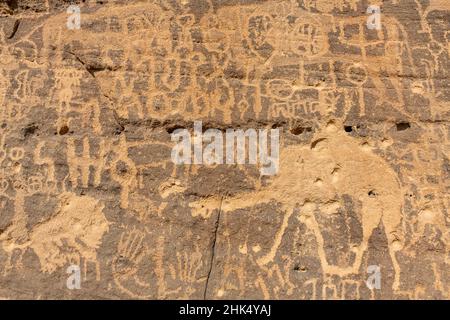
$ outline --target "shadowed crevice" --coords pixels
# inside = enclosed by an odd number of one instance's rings
[[[221,211],[223,200],[223,196],[222,196],[219,207],[219,209],[216,220],[215,225],[214,233],[214,237],[211,249],[211,257],[205,287],[204,293],[203,297],[205,301],[206,299],[209,286],[209,280],[211,275],[214,262],[215,254],[215,249],[217,241],[217,237],[220,224]]]

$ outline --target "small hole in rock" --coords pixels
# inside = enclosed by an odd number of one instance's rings
[[[397,131],[403,131],[409,129],[411,127],[410,123],[406,122],[399,122],[401,123],[397,123],[396,126]]]
[[[305,272],[307,271],[307,268],[305,266],[295,265],[294,267],[294,271],[298,271]]]
[[[299,126],[299,127],[292,128],[290,132],[295,135],[299,135],[305,133],[312,132],[312,128],[310,127],[303,127]]]
[[[275,123],[270,127],[273,129],[282,128],[283,126],[283,124],[281,123]]]
[[[69,127],[65,125],[61,127],[59,131],[60,136],[61,135],[64,135],[68,133],[69,131]]]
[[[28,126],[24,129],[24,137],[27,137],[31,135],[35,134],[38,129],[38,127],[36,125],[32,124]]]
[[[299,135],[303,133],[304,132],[304,128],[302,127],[296,127],[292,129],[291,128],[291,133],[295,135]]]
[[[349,133],[353,131],[353,130],[352,126],[344,126],[345,133],[346,132],[348,132]]]
[[[377,196],[376,192],[374,190],[370,190],[368,193],[368,196],[372,198]]]
[[[176,126],[173,126],[166,128],[166,132],[170,134],[171,134],[178,129],[186,129],[182,126],[174,125]]]

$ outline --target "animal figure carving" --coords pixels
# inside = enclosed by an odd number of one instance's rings
[[[267,254],[256,260],[259,265],[266,265],[274,260],[292,215],[299,209],[298,219],[314,232],[318,246],[318,252],[324,274],[348,275],[357,274],[360,268],[363,256],[368,247],[369,238],[381,222],[389,242],[389,251],[395,271],[394,289],[400,289],[400,267],[395,253],[402,247],[403,236],[402,219],[402,193],[395,173],[384,160],[372,153],[369,146],[349,136],[344,132],[338,131],[334,124],[330,124],[324,132],[318,132],[310,145],[297,145],[285,147],[280,154],[280,172],[269,185],[253,192],[240,194],[222,200],[221,211],[227,213],[239,209],[252,207],[258,204],[273,201],[280,203],[285,213],[281,225],[274,238],[272,247]],[[353,264],[347,267],[330,265],[327,260],[324,247],[324,239],[316,215],[318,210],[321,214],[334,214],[340,206],[339,197],[344,194],[349,195],[357,202],[361,203],[360,221],[364,235],[360,245],[353,248],[355,255]],[[203,199],[190,204],[194,215],[209,216],[212,210],[219,207],[220,199]]]
[[[41,223],[29,232],[26,227],[26,217],[23,213],[23,208],[16,208],[21,214],[15,216],[10,227],[0,234],[0,241],[4,250],[8,255],[8,261],[7,268],[12,268],[12,257],[15,250],[20,250],[22,255],[27,248],[33,249],[40,261],[42,272],[53,273],[57,268],[73,262],[79,263],[82,257],[86,265],[87,261],[96,263],[97,280],[100,274],[96,251],[100,244],[103,234],[109,230],[109,224],[102,212],[104,206],[99,201],[87,196],[78,197],[70,193],[65,193],[60,196],[60,204],[58,209],[48,220]]]

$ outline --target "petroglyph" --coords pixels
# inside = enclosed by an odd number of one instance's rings
[[[86,273],[88,262],[94,263],[97,280],[100,280],[100,270],[96,252],[103,234],[108,231],[108,223],[102,211],[104,206],[94,199],[89,197],[78,197],[72,194],[66,193],[61,194],[57,211],[46,221],[42,222],[32,230],[28,230],[26,223],[27,216],[24,210],[24,196],[19,190],[15,202],[16,212],[11,225],[1,234],[0,239],[3,249],[8,253],[9,258],[6,270],[13,268],[11,261],[14,250],[18,249],[22,251],[30,247],[39,258],[41,271],[51,273],[55,272],[58,268],[72,263],[80,265],[83,259]]]
[[[244,194],[222,201],[221,211],[231,212],[241,208],[251,207],[264,202],[276,201],[281,203],[285,216],[279,230],[275,235],[272,247],[266,255],[257,260],[257,264],[264,265],[273,262],[291,217],[299,207],[299,220],[313,230],[318,242],[318,252],[324,273],[343,275],[358,272],[363,254],[367,248],[369,239],[374,229],[382,222],[389,241],[389,249],[396,273],[394,285],[398,290],[400,271],[395,253],[402,245],[403,231],[401,227],[402,212],[401,189],[394,173],[384,161],[364,150],[362,145],[342,133],[332,130],[327,134],[316,134],[310,146],[288,147],[281,154],[280,173],[270,185],[252,194]],[[344,205],[341,195],[351,195],[361,206],[360,221],[363,231],[362,244],[353,248],[356,254],[353,265],[346,267],[332,266],[327,262],[321,230],[325,227],[319,225],[315,217],[316,210],[325,215],[339,214],[338,209]],[[211,208],[217,208],[217,201],[213,204],[201,202],[191,204],[194,209],[204,211],[193,215],[208,216]],[[374,176],[368,173],[374,170],[383,174]]]
[[[7,298],[72,298],[63,289],[68,265],[80,265],[83,276],[81,297],[160,299],[450,299],[450,126],[450,18],[448,0],[372,1],[381,8],[381,29],[367,28],[367,0],[172,1],[87,1],[80,4],[80,29],[67,28],[67,2],[18,0],[15,6],[0,4],[0,296]],[[173,135],[183,129],[192,136],[195,123],[201,121],[203,136],[216,129],[214,155],[220,154],[219,140],[230,130],[279,131],[279,169],[274,176],[263,176],[251,153],[236,163],[224,161],[174,163],[171,158],[175,145]],[[381,273],[381,290],[366,287],[369,266],[377,266]],[[235,148],[252,151],[252,140]],[[212,153],[208,139],[199,147]],[[30,278],[45,284],[38,289]]]

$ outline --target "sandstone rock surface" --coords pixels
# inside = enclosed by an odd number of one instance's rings
[[[450,299],[450,4],[449,0],[170,0],[126,1],[0,0],[0,298],[11,299]],[[279,171],[274,175],[261,175],[261,164],[175,164],[172,160],[173,134],[183,128],[193,132],[194,123],[202,120],[203,130],[216,129],[225,134],[228,129],[280,130]],[[381,7],[381,28],[368,28],[366,9],[372,4]],[[79,266],[81,287],[72,291],[67,286],[69,267]],[[381,288],[369,288],[365,282],[379,270]],[[77,11],[66,11],[70,5],[79,8],[80,26],[73,28]]]

